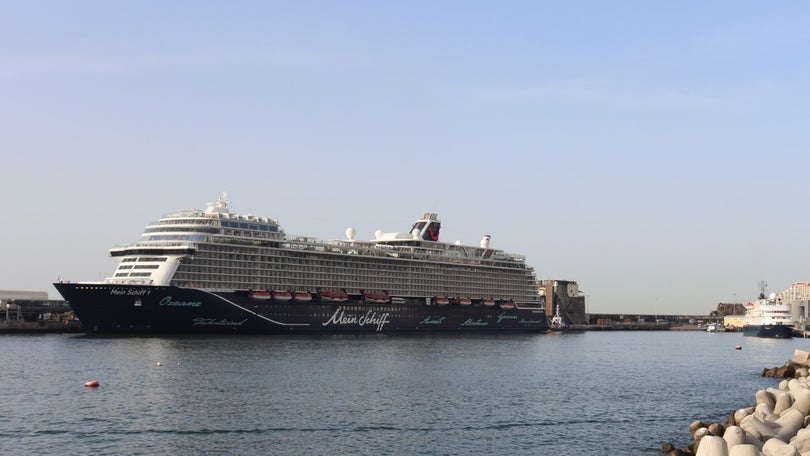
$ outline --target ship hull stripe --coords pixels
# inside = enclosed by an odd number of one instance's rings
[[[101,334],[132,333],[268,334],[281,333],[311,333],[472,332],[545,332],[549,330],[544,309],[536,307],[517,308],[509,310],[482,306],[429,306],[424,298],[419,305],[415,299],[408,304],[369,304],[355,299],[344,303],[322,302],[277,302],[252,300],[247,292],[214,292],[197,289],[165,286],[73,283],[55,283],[55,287],[68,302],[88,332]]]

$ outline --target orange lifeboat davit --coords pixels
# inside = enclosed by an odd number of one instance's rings
[[[515,305],[513,301],[504,301],[499,304],[501,309],[506,310],[510,310],[515,309]]]
[[[390,300],[390,296],[386,293],[368,292],[364,294],[364,300],[369,303],[386,303]]]
[[[348,293],[343,290],[323,290],[319,292],[321,300],[325,302],[346,302],[348,299]]]
[[[291,301],[292,297],[291,293],[286,291],[274,291],[273,294],[273,298],[275,301],[284,302]]]
[[[448,298],[444,297],[436,297],[434,300],[435,304],[439,306],[444,306],[449,304],[450,302]]]
[[[306,292],[296,292],[295,291],[294,296],[295,301],[300,302],[308,302],[312,300],[312,297],[310,293]]]
[[[483,306],[488,307],[492,307],[496,304],[495,303],[494,299],[492,299],[486,298],[488,299],[484,299],[481,301]]]
[[[468,298],[457,298],[459,299],[455,299],[453,303],[458,305],[461,306],[467,306],[471,305],[472,301]]]
[[[265,290],[255,290],[250,292],[250,297],[254,300],[267,300],[271,299],[271,294],[269,291]]]

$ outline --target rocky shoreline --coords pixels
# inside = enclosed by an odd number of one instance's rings
[[[695,421],[688,427],[694,442],[683,448],[678,448],[670,443],[662,444],[661,451],[670,456],[810,456],[810,352],[795,349],[793,357],[782,366],[763,369],[762,376],[783,378],[777,388],[769,388],[755,392],[755,406],[740,409],[730,415],[724,424],[701,421]]]

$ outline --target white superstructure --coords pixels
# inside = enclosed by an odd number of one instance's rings
[[[355,229],[347,229],[345,240],[322,241],[307,237],[288,238],[275,219],[231,213],[224,195],[204,210],[181,210],[147,226],[139,241],[134,244],[111,249],[110,254],[121,260],[113,276],[105,279],[104,283],[167,285],[217,291],[240,290],[293,290],[313,292],[325,289],[341,289],[353,294],[375,289],[394,296],[413,297],[458,297],[480,299],[512,300],[523,305],[540,305],[536,290],[534,270],[526,265],[524,257],[489,248],[490,236],[486,235],[478,247],[439,241],[440,222],[436,213],[425,213],[407,233],[376,232],[374,240],[360,241],[354,239]]]
[[[784,303],[776,297],[775,293],[771,293],[766,299],[762,294],[758,300],[746,304],[746,326],[761,326],[782,325],[793,326],[794,322],[791,316],[791,307],[789,303]]]

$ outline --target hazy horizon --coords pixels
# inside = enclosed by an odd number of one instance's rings
[[[808,62],[810,4],[798,2],[498,2],[152,2],[47,2],[7,4],[0,20],[0,137],[3,205],[0,289],[42,291],[57,299],[52,282],[97,280],[112,274],[115,263],[106,252],[115,245],[134,242],[148,223],[180,208],[202,208],[226,190],[236,212],[277,218],[287,233],[338,240],[351,225],[360,239],[371,239],[375,230],[405,231],[424,210],[437,212],[443,223],[442,240],[477,245],[483,234],[491,234],[493,247],[524,255],[540,279],[576,280],[586,296],[590,313],[706,314],[720,302],[746,302],[756,297],[761,279],[773,293],[810,278],[806,265],[808,214],[800,206],[807,194]]]

